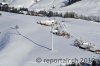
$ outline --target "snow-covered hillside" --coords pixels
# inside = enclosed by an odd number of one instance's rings
[[[70,12],[75,12],[81,15],[82,13],[82,15],[86,15],[87,17],[87,15],[92,16],[99,16],[100,8],[99,9],[100,5],[100,0],[82,0],[73,4],[69,5],[71,6],[62,7],[61,9],[61,7],[63,3],[63,1],[66,1],[64,0],[37,0],[37,3],[36,0],[5,0],[8,4],[9,3],[10,6],[19,7],[25,7],[30,9],[31,10],[37,10],[35,11],[42,10],[48,10],[46,11],[50,10],[58,12],[63,12],[61,13]],[[52,9],[53,5],[55,7],[56,8]],[[0,0],[2,3],[3,0]]]
[[[61,7],[63,3],[61,3],[65,0],[49,0],[51,1],[47,0],[42,0],[44,1],[41,1],[35,4],[30,8],[34,10],[40,10],[38,9],[43,10],[51,10],[55,12],[55,11],[58,12],[63,12],[61,13],[69,12],[73,12],[77,13],[81,15],[82,14],[83,15],[85,15],[88,16],[86,15],[91,16],[100,16],[99,14],[100,10],[99,6],[100,8],[100,0],[82,0],[80,1],[65,7],[62,7],[61,9]],[[55,6],[55,7],[53,10],[52,7]],[[47,3],[47,1],[48,1],[48,2]]]
[[[28,8],[35,3],[41,0],[5,0],[6,4],[7,3],[11,6],[18,7],[16,8],[23,7]],[[1,0],[0,2],[5,1],[3,0]]]
[[[71,19],[55,18],[56,20],[60,22],[63,21],[67,28],[66,30],[72,35],[75,36],[68,39],[67,38],[54,35],[54,51],[51,51],[45,48],[44,47],[50,48],[51,50],[51,35],[50,31],[51,29],[50,27],[42,26],[36,23],[38,21],[45,19],[55,19],[53,18],[41,17],[20,15],[16,14],[8,13],[4,12],[0,12],[4,15],[0,16],[0,33],[1,31],[0,38],[0,46],[2,43],[2,46],[4,47],[0,48],[0,65],[3,66],[52,66],[50,65],[55,66],[60,65],[58,64],[40,63],[34,63],[36,59],[37,58],[39,57],[43,59],[52,59],[67,58],[72,59],[77,58],[80,62],[80,58],[98,58],[98,55],[95,54],[91,52],[84,50],[78,48],[71,45],[72,43],[73,45],[73,40],[76,38],[80,38],[85,41],[87,41],[91,43],[95,44],[96,48],[100,48],[100,32],[99,27],[100,29],[100,24],[92,22],[93,21],[88,21],[77,19]],[[35,44],[29,40],[24,37],[20,35],[13,29],[10,28],[15,26],[18,25],[19,27],[18,31],[23,35],[27,37],[33,41],[39,44],[40,45],[45,46],[43,47],[41,47]]]
[[[100,5],[100,0],[83,0],[81,1],[80,1],[71,5],[67,7],[62,8],[57,10],[58,11],[67,12],[65,11],[71,12],[69,11],[74,12],[75,12],[79,14],[87,15],[92,16],[99,16],[100,8],[99,9]]]
[[[100,54],[98,54],[88,51],[88,49],[84,50],[85,49],[80,49],[79,47],[75,47],[74,44],[75,39],[80,39],[86,42],[93,44],[94,48],[92,49],[98,49],[100,50],[100,27],[100,23],[94,22],[96,21],[94,20],[100,18],[98,17],[96,18],[91,17],[94,21],[91,20],[91,21],[84,20],[71,18],[51,17],[42,16],[42,17],[37,16],[33,16],[21,14],[16,14],[4,12],[0,11],[0,13],[3,15],[0,15],[0,66],[58,66],[63,63],[57,62],[59,63],[53,63],[50,61],[43,63],[42,62],[44,62],[44,59],[73,59],[78,59],[78,62],[81,62],[83,58],[83,62],[87,62],[88,63],[92,61],[95,57],[95,59],[99,59],[100,58]],[[13,6],[17,8],[22,7],[29,8],[27,9],[36,11],[43,10],[56,12],[59,12],[64,14],[66,12],[75,12],[76,15],[85,15],[82,17],[86,16],[100,16],[99,11],[100,13],[100,0],[82,0],[72,4],[71,5],[62,7],[64,1],[68,1],[66,0],[0,0],[0,2],[6,1],[4,2],[8,4],[8,5],[13,7]],[[70,38],[62,37],[63,36],[52,35],[52,34],[51,27],[38,24],[40,21],[51,20],[53,20],[54,18],[56,22],[57,20],[57,24],[64,25],[62,26],[66,28],[64,30],[68,32],[71,36]],[[53,36],[53,48],[53,52],[52,49],[52,36]],[[43,61],[40,63],[35,62],[38,61]],[[68,60],[64,64],[64,66],[67,62],[69,64]],[[2,11],[2,8],[1,9]],[[87,61],[86,60],[87,58]]]

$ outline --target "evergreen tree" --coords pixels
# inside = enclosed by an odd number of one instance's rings
[[[43,14],[41,15],[47,16],[47,12],[45,10],[43,11],[39,11],[38,14]]]
[[[0,17],[2,15],[0,12]]]
[[[93,61],[92,64],[92,66],[96,66],[96,61]]]
[[[4,4],[2,8],[2,10],[8,12],[9,10],[9,8],[8,4]]]
[[[47,16],[50,17],[52,17],[53,16],[53,12],[51,11],[50,10]]]

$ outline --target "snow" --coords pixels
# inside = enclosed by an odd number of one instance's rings
[[[9,4],[11,6],[13,6],[17,8],[21,7],[25,7],[28,8],[35,3],[36,3],[36,0],[5,0],[5,2]],[[41,0],[37,0],[37,2],[39,1]],[[1,3],[3,0],[0,1]]]
[[[82,0],[80,1],[65,7],[60,7],[64,5],[64,3],[62,3],[66,0],[37,0],[37,3],[36,0],[5,0],[6,2],[7,3],[11,6],[18,7],[16,8],[23,7],[29,8],[29,10],[33,10],[38,11],[42,10],[51,11],[64,13],[67,12],[74,12],[80,14],[78,15],[92,16],[100,16],[99,14],[100,10],[99,6],[100,8],[100,0]],[[51,8],[54,6],[56,8]],[[3,0],[0,1],[2,2]]]
[[[54,17],[50,18],[46,17],[30,16],[21,15],[9,13],[4,12],[0,12],[4,15],[0,16],[0,33],[1,31],[0,38],[0,45],[2,45],[2,42],[4,46],[0,49],[0,65],[3,66],[52,66],[56,66],[60,64],[61,63],[57,64],[41,63],[35,63],[36,58],[41,57],[39,58],[46,59],[52,59],[67,58],[72,59],[76,58],[80,60],[80,58],[96,58],[99,56],[91,52],[77,48],[78,47],[71,46],[71,45],[76,38],[80,38],[85,41],[91,43],[95,44],[95,45],[98,49],[100,46],[100,34],[99,34],[100,32],[99,27],[100,29],[100,24],[95,22],[82,20],[78,19],[74,19],[66,18],[68,19],[60,18],[55,17],[56,21],[60,22],[63,21],[65,21],[61,23],[65,24],[66,28],[66,30],[74,37],[72,37],[68,39],[64,37],[54,35],[54,51],[51,51],[45,48],[38,46],[24,37],[17,34],[17,32],[13,29],[10,28],[18,25],[19,27],[18,31],[23,35],[27,37],[33,41],[45,47],[47,47],[51,49],[51,32],[50,34],[51,28],[47,26],[42,26],[38,24],[37,25],[37,21],[40,21],[46,19],[54,19]]]
[[[67,12],[74,12],[80,14],[78,15],[92,16],[100,16],[99,14],[100,10],[99,6],[100,8],[100,0],[83,0],[70,5],[65,7],[61,7],[63,4],[63,0],[40,0],[40,1],[30,6],[29,9],[36,10],[36,11],[43,10],[51,11],[64,13]],[[54,9],[52,8],[54,5],[55,8]]]
[[[60,63],[55,64],[45,63],[37,63],[35,62],[38,57],[42,58],[42,60],[47,58],[48,59],[57,59],[61,58],[63,59],[67,58],[72,59],[77,58],[80,62],[80,58],[97,58],[100,56],[96,54],[88,51],[87,50],[83,50],[76,47],[72,46],[73,43],[76,38],[83,40],[85,42],[92,43],[98,50],[100,47],[100,32],[99,27],[100,29],[100,24],[92,21],[89,21],[78,19],[67,18],[53,17],[49,18],[47,17],[29,16],[17,14],[2,12],[1,11],[2,15],[0,17],[0,56],[0,66],[52,66],[50,65],[55,66],[60,65]],[[35,2],[35,0],[6,0],[5,4],[6,3],[9,3],[10,6],[18,7],[24,7],[28,8],[32,10],[37,10],[35,11],[44,10],[49,11],[60,12],[64,13],[68,11],[69,12],[74,12],[81,15],[92,16],[100,16],[99,11],[100,13],[100,0],[83,0],[75,3],[69,6],[63,7],[61,8],[62,5],[64,0],[38,0],[38,2]],[[50,30],[51,32],[51,28],[47,26],[44,26],[36,23],[44,20],[52,20],[55,18],[55,20],[59,22],[63,25],[65,25],[62,27],[66,27],[63,29],[67,31],[70,33],[72,37],[68,39],[69,38],[54,35],[54,49],[55,50],[51,51],[45,48],[47,48],[51,49],[52,48],[51,43],[52,43],[51,40],[52,36]],[[19,35],[16,31],[16,30],[10,28],[15,26],[18,25],[19,27],[18,31],[24,36]],[[55,6],[55,8],[54,9],[51,7]],[[1,3],[4,0],[0,0]],[[94,49],[93,47],[92,49]],[[26,37],[28,38],[25,38]]]
[[[26,7],[26,8],[35,3],[35,0],[16,0],[10,4],[13,6],[18,7]]]

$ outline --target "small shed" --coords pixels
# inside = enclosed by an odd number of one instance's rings
[[[96,50],[96,52],[95,50],[96,54],[100,54],[100,50]]]

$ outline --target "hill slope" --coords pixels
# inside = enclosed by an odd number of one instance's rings
[[[70,6],[59,9],[55,10],[58,11],[64,12],[68,11],[71,12],[69,11],[74,12],[75,12],[79,14],[87,15],[92,16],[90,15],[94,16],[92,15],[96,16],[100,16],[99,14],[100,10],[99,6],[100,8],[100,0],[83,0],[81,1],[80,1],[71,5]]]
[[[34,63],[37,57],[41,57],[43,59],[47,58],[48,59],[52,58],[56,59],[63,58],[65,59],[66,58],[72,59],[77,58],[79,61],[80,63],[80,58],[98,58],[98,55],[95,54],[91,52],[77,48],[78,47],[71,46],[72,43],[73,45],[73,40],[76,38],[80,38],[81,36],[82,40],[84,40],[94,44],[98,49],[100,46],[100,35],[99,37],[100,30],[97,28],[100,28],[100,24],[88,21],[76,19],[69,19],[55,18],[57,21],[61,22],[62,20],[66,22],[63,24],[65,24],[67,28],[66,30],[71,33],[70,34],[74,36],[69,39],[67,39],[64,37],[62,37],[54,35],[54,51],[51,51],[47,49],[36,45],[32,42],[28,40],[24,37],[17,34],[15,30],[14,30],[9,27],[15,27],[13,26],[18,25],[19,27],[19,29],[18,29],[21,34],[27,37],[38,44],[46,47],[51,48],[51,34],[50,32],[51,28],[49,27],[42,26],[37,24],[36,22],[45,19],[49,19],[46,17],[37,17],[21,15],[14,14],[2,12],[2,14],[4,15],[0,16],[0,32],[3,32],[0,35],[0,37],[2,40],[3,41],[5,41],[5,39],[4,40],[2,38],[6,38],[5,37],[6,35],[11,37],[9,37],[6,39],[10,41],[4,42],[4,46],[5,45],[0,52],[0,65],[3,66],[52,66],[50,65],[55,66],[60,64],[51,64],[47,63],[47,64],[38,63]],[[53,18],[49,18],[52,19],[54,19]]]
[[[5,0],[8,4],[9,2],[9,5],[16,7],[24,7],[28,8],[32,10],[48,10],[46,11],[50,10],[58,12],[60,12],[64,13],[68,11],[69,12],[75,12],[79,14],[87,15],[92,16],[90,15],[95,16],[99,16],[98,12],[99,14],[100,10],[100,7],[99,9],[100,5],[100,0],[83,0],[75,3],[69,6],[63,7],[61,9],[61,7],[63,3],[61,3],[65,0],[38,0],[38,2],[35,1],[37,0]],[[53,10],[52,7],[55,6],[55,7]],[[0,0],[2,1],[4,0]]]

